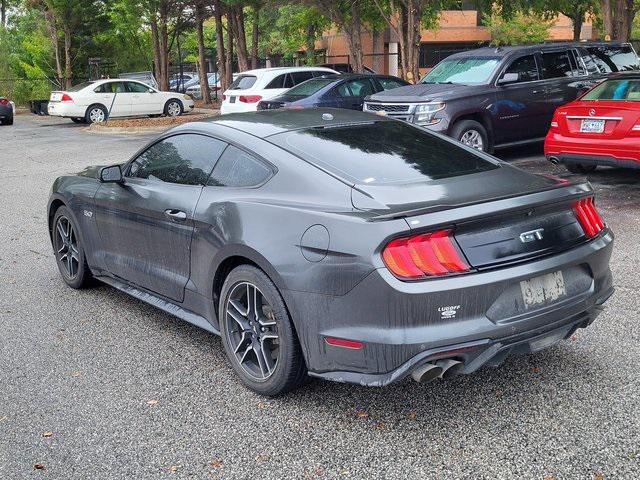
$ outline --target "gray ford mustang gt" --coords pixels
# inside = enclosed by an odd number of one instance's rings
[[[277,395],[301,385],[308,376],[381,387],[409,375],[422,382],[473,372],[483,365],[498,365],[508,354],[538,351],[591,324],[614,289],[609,264],[614,236],[596,211],[590,184],[533,175],[412,124],[360,112],[314,109],[297,111],[281,110],[235,115],[179,126],[157,138],[125,162],[57,178],[48,205],[48,224],[55,257],[63,280],[75,289],[99,280],[222,337],[232,367],[247,386],[263,395]]]

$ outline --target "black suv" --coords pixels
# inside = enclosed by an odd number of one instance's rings
[[[374,112],[405,120],[453,137],[470,146],[485,151],[543,139],[547,132],[553,113],[557,107],[573,100],[585,89],[613,72],[639,69],[638,58],[631,44],[595,42],[582,43],[559,43],[509,47],[487,47],[451,55],[439,63],[417,84],[377,93],[365,99],[364,111]]]

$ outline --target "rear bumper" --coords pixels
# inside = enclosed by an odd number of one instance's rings
[[[631,168],[640,168],[640,137],[631,137],[614,140],[587,138],[579,138],[567,137],[550,131],[545,140],[544,151],[547,159],[555,158],[559,163],[578,163]]]
[[[228,101],[223,102],[220,109],[220,114],[223,115],[232,113],[236,113],[253,112],[257,111],[258,102],[254,103],[246,103],[237,101],[233,103],[229,103]]]
[[[316,376],[339,381],[379,386],[401,379],[422,363],[441,358],[454,358],[464,363],[463,373],[471,373],[484,365],[500,363],[508,354],[538,350],[572,334],[575,329],[588,326],[597,316],[613,291],[613,286],[609,263],[614,236],[607,230],[601,236],[569,251],[535,261],[489,271],[421,282],[400,282],[385,269],[375,270],[345,295],[338,297],[286,291],[285,297],[295,323],[310,374]],[[519,282],[559,270],[567,273],[567,298],[531,309],[515,308],[515,304],[522,301]],[[365,345],[359,350],[328,345],[324,339],[328,336],[360,341]],[[571,272],[578,272],[575,283],[570,283]],[[445,313],[451,306],[456,312],[454,317]]]
[[[9,119],[13,117],[13,109],[11,105],[7,105],[9,106],[0,106],[0,119]]]
[[[47,107],[47,111],[50,116],[57,116],[69,118],[84,117],[86,112],[86,107],[79,106],[73,103],[61,102],[52,102],[50,101]]]

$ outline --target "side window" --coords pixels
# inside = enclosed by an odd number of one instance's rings
[[[406,85],[406,84],[392,78],[384,78],[384,77],[378,79],[384,91],[389,90],[400,87]]]
[[[201,135],[191,134],[184,134],[170,137],[154,144],[136,158],[132,164],[127,175],[129,177],[146,179],[155,181],[189,185],[205,185],[214,166],[227,144],[225,142]]]
[[[107,91],[105,87],[109,84],[102,84],[93,89],[94,93],[110,93],[110,90]]]
[[[270,82],[269,82],[265,88],[266,89],[270,89],[283,88],[284,81],[285,77],[285,73],[276,77]]]
[[[345,82],[341,84],[335,89],[335,91],[339,97],[349,97],[353,96],[349,88],[349,82]]]
[[[587,74],[591,75],[592,74],[597,74],[601,73],[601,72],[596,62],[593,57],[589,54],[587,50],[580,48],[577,53],[578,60],[583,62],[586,68]]]
[[[351,96],[358,97],[366,97],[367,95],[371,95],[376,92],[371,82],[369,79],[359,79],[348,82],[349,88],[351,92]]]
[[[313,76],[312,72],[306,71],[302,72],[297,72],[291,73],[294,85],[296,85],[312,78],[313,78]]]
[[[505,73],[518,73],[518,83],[523,82],[535,81],[539,79],[538,70],[536,64],[535,57],[532,55],[527,55],[514,60],[511,64],[505,71]]]
[[[542,72],[544,80],[545,79],[572,77],[574,75],[568,53],[568,51],[559,51],[557,52],[548,52],[542,53]]]
[[[284,83],[283,88],[292,88],[294,85],[294,83],[291,75],[290,74],[286,74],[284,79]]]
[[[148,91],[148,87],[140,83],[136,82],[127,82],[127,87],[129,91],[129,92],[136,93],[147,93]]]
[[[271,168],[244,151],[231,145],[229,145],[220,158],[212,172],[207,185],[212,186],[241,187],[250,187],[258,185],[267,180],[273,173]]]

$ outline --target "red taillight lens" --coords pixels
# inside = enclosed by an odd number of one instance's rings
[[[415,279],[430,276],[444,275],[469,271],[469,266],[458,249],[451,235],[451,230],[443,230],[414,236],[392,240],[384,249],[382,253],[384,263],[390,271],[400,278]]]
[[[0,105],[4,106],[9,105],[9,101],[5,98],[0,98]]]
[[[63,102],[72,102],[73,100],[71,96],[66,93],[63,93],[63,94],[60,101]]]
[[[238,97],[240,102],[247,103],[256,103],[260,101],[262,97],[258,95],[242,95]]]
[[[577,219],[581,225],[586,236],[590,238],[596,236],[604,227],[604,223],[595,207],[595,205],[592,197],[585,198],[578,201],[574,204],[573,209]]]

